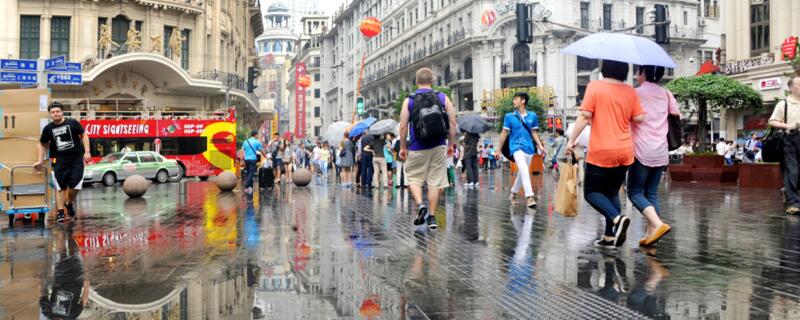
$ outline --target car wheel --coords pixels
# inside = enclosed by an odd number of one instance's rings
[[[181,165],[179,164],[178,166],[179,170],[178,174],[174,177],[170,178],[169,181],[174,182],[178,182],[182,180],[185,176],[185,168]]]
[[[110,172],[103,174],[103,178],[102,180],[104,185],[107,186],[113,186],[117,181],[115,174],[111,172]]]
[[[155,179],[157,183],[165,183],[168,181],[169,177],[168,173],[167,171],[162,169],[163,170],[159,170],[156,175],[156,179]]]
[[[208,180],[209,177],[207,176],[200,176],[198,177],[201,181],[205,181]]]

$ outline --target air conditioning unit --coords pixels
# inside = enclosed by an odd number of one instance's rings
[[[700,19],[699,22],[699,26],[704,27],[708,24],[707,23],[705,19]]]

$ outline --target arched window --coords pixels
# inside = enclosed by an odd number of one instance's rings
[[[122,15],[118,15],[112,19],[111,32],[112,30],[112,40],[118,44],[123,45],[127,40],[127,33],[130,27],[130,20]],[[168,42],[168,39],[163,40]]]
[[[282,52],[282,45],[280,41],[275,41],[274,48],[273,46],[273,51],[278,52]]]
[[[530,71],[530,50],[528,45],[524,43],[517,43],[513,48],[513,71],[517,72]]]
[[[472,79],[473,74],[472,67],[472,61],[471,57],[467,57],[464,62],[463,71],[464,69],[464,79]]]

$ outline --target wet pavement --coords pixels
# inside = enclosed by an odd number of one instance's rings
[[[775,191],[718,186],[674,185],[662,186],[663,217],[674,229],[655,249],[640,249],[636,242],[644,234],[644,221],[628,202],[622,206],[633,219],[626,245],[617,251],[594,249],[593,242],[602,232],[602,217],[583,202],[578,217],[566,218],[552,211],[555,183],[547,176],[537,178],[534,184],[540,199],[539,210],[510,206],[506,189],[497,187],[511,183],[507,173],[483,174],[481,190],[449,189],[437,214],[438,231],[413,226],[407,191],[359,191],[315,183],[308,188],[286,187],[248,197],[232,193],[220,193],[212,182],[187,181],[152,186],[143,199],[128,199],[118,187],[85,189],[79,196],[79,221],[62,226],[52,224],[41,230],[18,222],[15,229],[1,228],[0,232],[0,319],[30,319],[61,314],[82,319],[664,319],[800,319],[800,218],[782,215],[781,196]]]

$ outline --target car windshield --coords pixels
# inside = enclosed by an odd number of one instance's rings
[[[113,153],[106,156],[99,161],[99,163],[113,163],[118,161],[124,155],[121,153]]]

